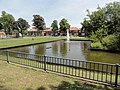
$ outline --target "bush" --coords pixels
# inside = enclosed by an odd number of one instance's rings
[[[105,49],[112,50],[119,50],[117,43],[118,42],[118,38],[114,35],[110,35],[106,36],[104,39],[103,37],[102,44],[105,48]]]
[[[99,42],[93,42],[95,43],[91,43],[91,47],[93,48],[96,48],[103,49],[103,45]]]

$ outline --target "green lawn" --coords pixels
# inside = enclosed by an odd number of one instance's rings
[[[3,38],[5,39],[0,38],[0,48],[12,47],[17,46],[29,44],[39,43],[51,41],[57,40],[66,39],[66,37],[56,37],[47,36],[43,37],[30,37],[16,38]],[[69,39],[71,40],[80,41],[84,40],[82,41],[86,40],[90,40],[88,38],[82,37],[73,38],[75,37],[71,38]]]
[[[19,66],[17,65],[9,64],[3,61],[0,61],[0,90],[105,90],[102,86],[98,86],[92,85],[88,83],[87,83],[84,81],[79,80],[81,79],[77,79],[65,77],[58,75],[42,71],[37,69],[33,69]]]
[[[3,39],[0,39],[0,48],[3,48],[10,47],[23,45],[36,43],[47,42],[49,41],[60,40],[64,38],[56,37],[24,37],[22,38],[17,38],[5,39],[7,38]]]
[[[85,37],[74,37],[70,38],[70,40],[75,41],[82,41],[91,40],[89,38]]]

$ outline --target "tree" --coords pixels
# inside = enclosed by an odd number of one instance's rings
[[[120,2],[112,2],[114,3],[109,3],[106,7],[107,10],[106,13],[107,18],[106,16],[107,22],[108,26],[109,25],[108,29],[109,27],[109,34],[116,33],[116,34],[120,33]]]
[[[12,25],[15,20],[13,16],[10,14],[9,14],[4,11],[2,11],[2,14],[0,18],[0,23],[2,24],[3,30],[6,34],[12,34]]]
[[[81,30],[86,33],[84,34],[89,37],[90,34],[92,29],[92,25],[90,24],[89,19],[88,21],[86,17],[83,22],[82,24],[81,22],[82,26]]]
[[[3,28],[3,26],[0,22],[0,32]]]
[[[53,33],[53,36],[55,36],[55,34],[58,29],[58,24],[57,20],[54,20],[51,25]]]
[[[63,35],[65,35],[65,34],[67,30],[68,28],[69,30],[70,26],[68,22],[64,17],[60,22],[59,24],[60,26],[60,30],[63,34],[64,33]]]
[[[13,29],[18,31],[18,34],[19,32],[22,36],[23,38],[23,35],[28,28],[29,28],[29,24],[28,23],[25,19],[21,18],[18,19],[18,20],[13,23]]]
[[[85,30],[86,33],[89,38],[90,36],[91,40],[92,38],[94,43],[97,42],[98,42],[106,48],[107,46],[107,49],[114,49],[118,50],[119,49],[120,51],[120,45],[119,47],[120,41],[120,2],[112,2],[114,3],[110,3],[106,5],[106,6],[102,8],[98,7],[96,11],[90,13],[89,10],[87,10],[88,14],[87,13],[88,18],[86,20],[86,17],[82,23],[82,29]],[[114,39],[111,41],[109,40]],[[112,47],[109,46],[111,45]]]
[[[42,31],[42,30],[46,29],[46,25],[43,17],[39,15],[33,15],[34,19],[33,17],[33,26],[34,26],[38,29],[38,33],[39,31],[41,35]]]
[[[86,34],[89,38],[89,36],[91,33],[95,33],[98,29],[102,27],[103,28],[104,28],[106,24],[104,23],[106,23],[105,20],[105,10],[107,9],[103,8],[98,7],[97,9],[98,10],[91,13],[89,12],[91,11],[87,10],[88,15],[87,13],[88,18],[87,19],[85,18],[82,24],[83,27],[81,28],[85,29]]]

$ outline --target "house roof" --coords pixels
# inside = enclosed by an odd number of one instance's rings
[[[47,32],[51,32],[53,30],[49,29],[47,29],[43,31]]]
[[[47,32],[51,32],[52,31],[51,28],[47,28],[44,30],[43,31]]]
[[[70,27],[71,32],[72,31],[76,31],[81,30],[79,28],[75,27]]]
[[[28,32],[37,32],[37,29],[31,28],[33,29],[28,29]]]

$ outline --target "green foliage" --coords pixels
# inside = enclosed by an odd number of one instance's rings
[[[106,7],[107,11],[106,12],[106,17],[107,23],[109,27],[108,26],[109,30],[109,34],[116,33],[120,33],[120,2],[115,2],[108,4]]]
[[[91,42],[91,47],[94,48],[98,48],[103,49],[103,45],[99,42],[93,42],[92,44]]]
[[[56,20],[55,19],[51,25],[53,33],[53,36],[55,36],[55,33],[58,29],[58,21]]]
[[[93,42],[93,43],[98,42],[99,42],[105,47],[103,48],[112,49],[118,50],[120,46],[119,47],[120,42],[119,44],[120,39],[118,36],[116,40],[116,37],[110,35],[112,35],[119,36],[120,34],[120,2],[112,2],[114,3],[110,3],[106,5],[106,6],[102,8],[98,7],[96,11],[92,12],[91,12],[88,10],[87,9],[88,15],[87,13],[88,18],[85,18],[82,24],[82,30],[84,30],[87,36],[91,38]],[[111,42],[110,39],[113,39]],[[113,43],[114,41],[114,45]],[[110,46],[111,45],[113,46]]]
[[[34,26],[39,30],[44,30],[46,27],[45,22],[43,17],[39,15],[33,15],[33,26]]]
[[[114,35],[108,35],[107,37],[103,38],[103,39],[102,43],[105,48],[111,50],[119,50],[118,45],[117,47],[118,38]]]
[[[27,21],[21,18],[18,19],[18,20],[13,23],[13,27],[14,31],[17,30],[19,31],[17,32],[22,34],[23,37],[23,35],[29,27],[29,25]]]
[[[105,28],[105,8],[98,8],[98,10],[91,13],[89,12],[91,11],[87,10],[88,14],[86,15],[90,18],[85,18],[83,22],[84,23],[81,23],[83,27],[81,28],[84,29],[87,35],[88,36],[89,36],[91,32],[95,32],[98,28],[103,27],[103,24]]]
[[[3,28],[3,26],[0,22],[0,30],[4,29]]]
[[[60,24],[59,22],[61,32],[65,33],[67,30],[68,28],[69,30],[70,26],[68,22],[64,17],[60,22]]]
[[[15,20],[14,17],[10,14],[9,14],[4,11],[2,11],[2,14],[0,18],[0,22],[2,25],[3,31],[7,34],[11,34],[12,32],[12,25]]]
[[[98,41],[102,42],[102,40],[106,35],[107,37],[107,34],[106,29],[101,28],[96,31],[94,32],[91,32],[90,37],[93,42],[98,42]]]

